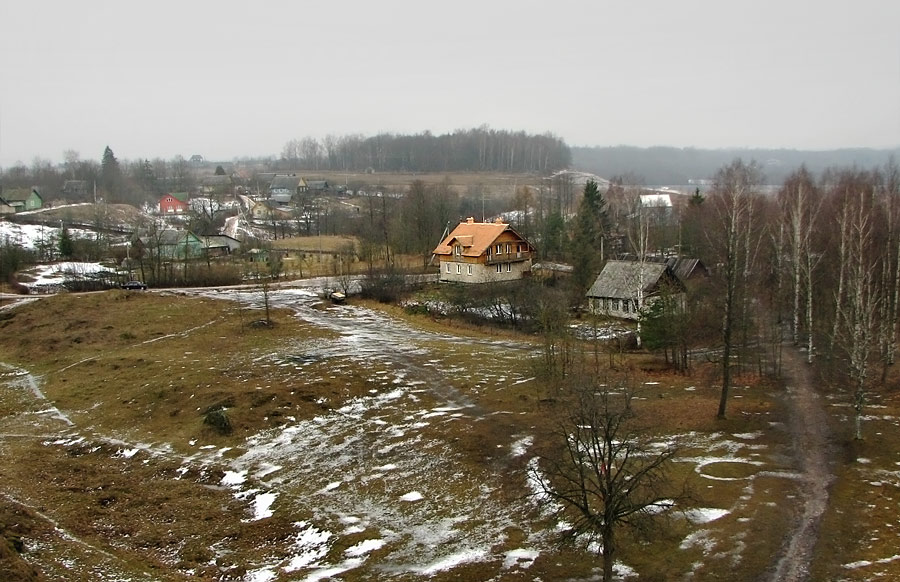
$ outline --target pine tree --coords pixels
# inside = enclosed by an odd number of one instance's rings
[[[58,243],[60,256],[66,259],[71,259],[74,254],[74,243],[67,229],[63,226]]]
[[[583,197],[580,203],[576,222],[572,248],[573,276],[577,292],[581,297],[586,292],[595,277],[599,272],[603,262],[603,238],[607,229],[606,201],[603,197],[595,181],[589,179],[584,188]]]
[[[107,194],[118,194],[122,183],[122,174],[118,161],[110,147],[106,145],[101,162],[101,174],[100,178],[101,186]]]

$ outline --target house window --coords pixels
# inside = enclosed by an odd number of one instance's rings
[[[502,263],[497,263],[496,266],[496,272],[498,273],[502,273]]]
[[[496,250],[496,254],[501,254],[502,252],[502,244],[497,244],[496,247],[495,252]]]
[[[461,274],[461,264],[457,264],[456,267],[456,272],[457,274]]]
[[[624,313],[628,313],[629,311],[629,307],[630,303],[627,299],[622,301],[622,309]]]
[[[467,265],[467,275],[471,276],[472,274],[473,276],[473,266],[471,265]]]
[[[509,254],[511,253],[511,245],[510,243],[506,243],[506,253]]]
[[[511,263],[506,263],[506,272],[511,272]]]
[[[605,311],[609,309],[609,299],[607,298],[602,298],[602,309]]]
[[[449,273],[451,272],[451,265],[448,261],[448,263],[446,263],[446,272]]]
[[[461,245],[455,245],[454,248],[454,255],[456,256],[460,256],[461,254]]]
[[[619,300],[617,299],[613,299],[612,302],[612,310],[617,311],[619,310]]]

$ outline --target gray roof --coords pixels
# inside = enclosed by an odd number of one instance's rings
[[[288,175],[277,175],[273,177],[268,189],[288,189],[296,191],[299,185],[300,179],[297,175],[290,176]]]
[[[645,295],[653,294],[660,280],[667,271],[667,267],[664,263],[609,260],[587,293],[587,297],[601,297],[625,299],[631,299],[637,297],[638,288],[641,280],[641,270],[643,267],[643,290]]]
[[[705,265],[698,259],[681,257],[679,258],[670,258],[666,260],[666,264],[670,267],[678,279],[682,281],[686,281],[694,276],[701,275],[708,275],[709,273]]]

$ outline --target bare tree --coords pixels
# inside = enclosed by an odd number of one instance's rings
[[[710,201],[716,213],[718,221],[713,234],[718,237],[718,247],[721,253],[719,260],[722,266],[723,287],[721,336],[723,341],[721,394],[717,415],[720,419],[725,417],[728,397],[732,379],[732,358],[735,354],[735,332],[747,313],[745,308],[749,290],[747,283],[752,272],[751,230],[752,226],[754,190],[761,181],[761,174],[755,162],[748,164],[739,159],[718,171],[716,179],[716,189]]]
[[[779,200],[787,236],[788,259],[792,283],[791,290],[792,306],[791,328],[793,345],[800,345],[801,328],[805,328],[807,339],[807,361],[812,362],[814,352],[813,315],[813,271],[819,259],[811,247],[811,240],[821,203],[818,191],[811,176],[804,166],[789,176],[779,193]]]
[[[553,448],[536,463],[529,466],[529,478],[535,487],[539,503],[552,509],[560,519],[571,526],[564,532],[564,540],[598,542],[603,562],[603,581],[612,581],[614,562],[620,542],[617,534],[622,527],[638,528],[647,531],[680,494],[669,479],[668,467],[677,450],[669,446],[661,447],[637,430],[632,406],[633,390],[625,381],[601,383],[594,377],[589,380],[583,377],[575,387],[575,401],[553,435]]]
[[[848,375],[853,392],[854,422],[855,439],[862,439],[862,414],[866,399],[866,392],[869,375],[869,367],[876,319],[879,309],[879,298],[877,291],[876,265],[872,256],[873,233],[872,214],[872,192],[864,190],[857,190],[849,193],[844,199],[839,218],[839,229],[841,238],[842,260],[840,270],[846,280],[845,288],[836,300],[835,309],[838,342],[845,353],[848,363]]]

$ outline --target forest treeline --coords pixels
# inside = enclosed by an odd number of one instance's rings
[[[572,147],[572,165],[576,168],[606,177],[627,175],[640,176],[645,184],[664,185],[681,185],[690,184],[692,180],[712,180],[719,168],[738,158],[758,160],[763,182],[769,185],[781,185],[793,170],[803,165],[810,171],[817,174],[834,167],[853,167],[868,169],[884,165],[892,157],[900,159],[900,148],[888,149],[841,149],[822,151],[783,149],[700,149],[696,148],[615,146],[611,147]]]
[[[523,131],[496,130],[484,126],[477,128],[436,135],[428,131],[412,135],[384,133],[369,137],[358,135],[329,135],[321,140],[309,136],[288,141],[283,148],[279,162],[287,168],[313,170],[396,172],[478,172],[485,171],[519,173],[545,173],[568,167],[571,162],[571,151],[562,139],[550,133],[530,134]]]

